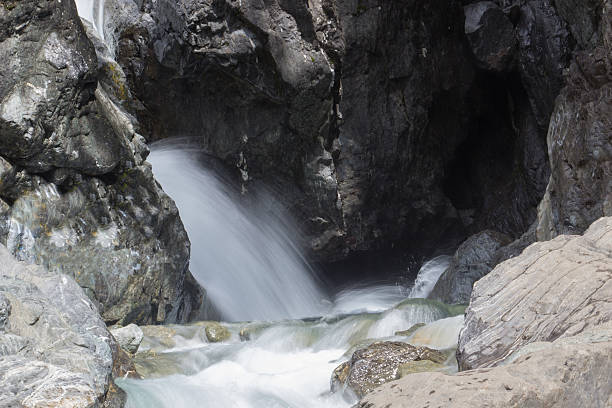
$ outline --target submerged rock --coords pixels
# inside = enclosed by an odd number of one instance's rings
[[[130,324],[124,327],[112,329],[110,331],[118,343],[121,348],[131,354],[135,354],[138,350],[144,336],[143,331],[136,324]]]
[[[231,335],[228,329],[220,324],[215,322],[211,322],[206,325],[205,330],[205,336],[209,342],[221,342],[229,339]]]
[[[79,286],[68,276],[48,271],[39,266],[28,265],[15,260],[4,246],[0,246],[0,406],[39,407],[43,406],[66,407],[122,406],[125,398],[123,392],[115,388],[112,383],[113,376],[128,374],[132,363],[122,358],[121,352],[98,314],[95,306],[87,297]]]
[[[417,347],[401,342],[375,342],[368,347],[355,351],[350,360],[337,367],[332,374],[331,385],[332,392],[338,391],[343,388],[360,398],[378,386],[387,382],[392,381],[400,377],[402,370],[402,365],[410,362],[427,360],[434,364],[436,368],[447,360],[447,356],[440,352],[426,347]],[[404,366],[403,372],[420,369],[427,370],[434,365],[410,366]]]
[[[571,336],[598,325],[612,320],[612,275],[610,271],[612,264],[612,218],[602,218],[593,224],[583,236],[559,236],[551,241],[533,244],[520,255],[499,265],[490,273],[475,284],[470,304],[465,314],[465,325],[460,334],[457,355],[460,368],[464,370],[498,365],[510,354],[527,344],[538,341],[551,341],[563,337]]]

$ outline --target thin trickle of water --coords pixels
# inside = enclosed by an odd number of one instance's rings
[[[244,207],[238,204],[228,186],[213,173],[200,165],[201,154],[183,140],[176,139],[154,144],[148,160],[152,163],[154,175],[164,189],[175,201],[191,242],[191,256],[190,269],[194,276],[206,288],[209,299],[225,321],[274,320],[289,318],[298,318],[322,315],[324,297],[313,277],[311,269],[290,237],[297,235],[282,218],[268,212]],[[266,203],[260,203],[253,208],[264,207]]]
[[[103,41],[105,39],[104,32],[104,0],[75,0],[79,16],[82,18],[91,22]]]
[[[447,270],[453,257],[444,255],[443,256],[439,256],[432,259],[423,264],[418,273],[413,287],[410,292],[409,297],[412,298],[426,298],[430,294],[441,275]]]

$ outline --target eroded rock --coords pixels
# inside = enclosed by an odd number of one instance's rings
[[[399,378],[401,370],[408,371],[418,370],[417,365],[405,366],[402,370],[402,365],[410,362],[427,360],[436,364],[443,364],[448,357],[441,352],[425,347],[416,347],[407,343],[397,342],[375,342],[365,348],[355,351],[350,360],[337,367],[332,374],[331,387],[332,391],[337,391],[344,388],[360,398],[380,385]],[[426,370],[433,366],[424,365],[419,368]]]
[[[552,341],[559,338],[572,336],[612,320],[612,218],[602,218],[593,224],[583,236],[560,236],[550,241],[533,244],[520,255],[499,265],[490,273],[475,284],[470,303],[465,316],[465,325],[460,334],[457,355],[460,369],[464,370],[499,365],[511,354],[529,343],[540,341]]]

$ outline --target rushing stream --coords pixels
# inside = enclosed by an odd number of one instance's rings
[[[127,408],[185,408],[198,407],[231,408],[303,408],[348,407],[355,403],[350,392],[330,393],[330,378],[334,369],[349,358],[355,350],[380,339],[405,341],[447,351],[449,358],[441,370],[456,371],[453,351],[463,319],[463,308],[424,300],[450,262],[450,257],[438,257],[424,264],[411,288],[388,284],[371,285],[346,289],[330,296],[322,291],[313,271],[298,249],[295,239],[299,234],[277,207],[271,195],[261,191],[248,206],[243,205],[236,192],[214,172],[203,166],[201,153],[183,140],[174,139],[155,144],[149,157],[156,179],[175,201],[191,242],[190,270],[207,291],[207,297],[231,334],[229,339],[218,343],[210,343],[205,332],[206,323],[145,327],[145,337],[135,358],[136,367],[143,379],[117,379],[117,384],[127,391]],[[75,0],[80,16],[93,24],[100,37],[104,40],[104,0]]]
[[[392,339],[449,351],[449,359],[444,370],[453,371],[456,367],[452,354],[463,319],[462,308],[424,300],[450,261],[449,257],[437,257],[423,265],[412,289],[390,284],[345,289],[329,299],[321,292],[310,268],[291,239],[296,233],[283,218],[273,214],[274,208],[264,202],[257,202],[247,208],[240,204],[232,189],[211,171],[202,166],[202,157],[195,148],[181,140],[170,140],[153,145],[150,157],[155,176],[168,194],[175,200],[192,244],[191,271],[207,290],[209,298],[222,317],[231,334],[230,339],[220,343],[210,343],[205,334],[205,323],[147,328],[145,339],[136,357],[137,370],[145,377],[141,380],[124,379],[116,381],[128,393],[128,408],[195,407],[235,408],[244,407],[347,407],[356,402],[346,392],[330,393],[330,378],[334,368],[349,358],[353,351],[378,339]],[[425,325],[408,333],[400,333],[420,323]],[[272,199],[263,195],[263,201]]]

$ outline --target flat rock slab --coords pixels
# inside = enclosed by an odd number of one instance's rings
[[[475,284],[470,305],[466,311],[466,322],[459,339],[458,358],[460,370],[497,366],[509,355],[530,343],[540,341],[549,341],[578,334],[585,330],[612,320],[612,218],[602,218],[594,223],[582,236],[560,236],[550,241],[533,244],[520,255],[499,265],[490,273]]]
[[[472,408],[477,407],[498,408],[543,408],[612,407],[612,383],[610,376],[612,369],[612,324],[605,327],[599,326],[591,331],[577,336],[559,339],[555,342],[533,343],[511,358],[512,362],[504,366],[471,370],[448,376],[438,372],[428,372],[409,375],[399,380],[381,386],[369,394],[358,404],[357,408],[412,408],[433,407]]]

